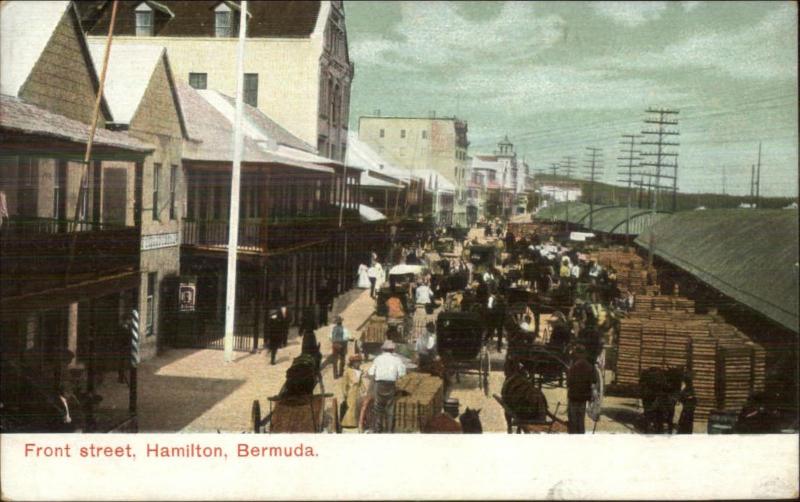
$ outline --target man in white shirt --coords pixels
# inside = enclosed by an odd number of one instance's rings
[[[436,356],[436,345],[435,324],[432,322],[428,322],[426,326],[426,331],[417,339],[415,348],[419,358],[420,369],[428,367]]]
[[[417,304],[421,304],[426,305],[432,302],[433,292],[427,283],[422,283],[416,288],[415,301]]]
[[[366,373],[375,380],[374,420],[373,432],[379,433],[384,432],[394,432],[394,408],[397,380],[406,375],[406,368],[402,361],[394,354],[395,344],[388,339],[382,346],[383,353],[374,360],[373,364]],[[384,429],[384,419],[386,424]]]

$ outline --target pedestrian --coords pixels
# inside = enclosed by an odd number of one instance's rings
[[[341,384],[343,399],[342,403],[341,424],[343,428],[354,428],[358,427],[361,407],[362,402],[367,395],[368,387],[360,367],[363,359],[361,355],[355,354],[348,357],[348,366],[344,374],[344,378]]]
[[[592,384],[595,378],[594,366],[587,360],[586,348],[578,345],[573,352],[571,364],[567,372],[568,421],[568,432],[571,434],[585,434],[585,427],[586,403],[592,399]]]
[[[283,342],[283,333],[282,324],[279,311],[272,311],[269,315],[266,328],[267,336],[267,345],[270,355],[270,365],[276,365],[276,355]]]
[[[697,400],[694,389],[691,376],[687,375],[684,382],[684,387],[680,395],[680,400],[682,407],[681,413],[679,419],[677,431],[678,434],[693,434],[694,415],[697,404]]]
[[[361,263],[358,268],[357,273],[357,283],[356,287],[360,289],[367,289],[370,287],[370,283],[368,275],[368,268],[366,264]]]
[[[416,342],[415,347],[418,357],[420,371],[427,371],[430,367],[436,357],[436,327],[434,322],[428,322],[426,325],[426,329],[418,338]]]
[[[278,311],[279,325],[281,333],[281,347],[287,347],[288,343],[288,336],[290,325],[290,320],[288,314],[288,307],[282,304]]]
[[[406,375],[406,369],[402,361],[394,354],[395,344],[388,339],[382,346],[383,353],[374,360],[373,365],[369,368],[368,373],[375,381],[374,411],[374,422],[372,430],[378,433],[394,431],[394,409],[397,380]]]
[[[344,372],[345,360],[347,352],[347,344],[350,339],[350,332],[342,326],[343,320],[342,316],[337,316],[335,326],[331,329],[330,339],[332,343],[332,347],[333,369],[334,379],[338,379]]]
[[[503,328],[503,324],[505,317],[505,304],[500,296],[492,292],[489,297],[486,304],[486,324],[488,327],[487,339],[491,340],[496,334],[497,338],[497,351],[502,352]]]
[[[427,282],[426,280],[417,286],[415,293],[415,303],[421,305],[426,306],[433,301],[433,292]]]
[[[316,366],[316,371],[320,370],[322,356],[320,350],[320,345],[317,340],[315,332],[316,326],[314,325],[313,312],[310,318],[309,313],[307,309],[302,323],[301,321],[301,332],[302,336],[301,353],[310,355],[315,358]]]
[[[370,283],[370,297],[375,299],[376,287],[379,279],[382,273],[382,268],[379,262],[375,261],[369,268],[367,271],[368,278]]]

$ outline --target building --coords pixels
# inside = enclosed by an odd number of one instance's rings
[[[466,197],[463,192],[466,182],[466,175],[468,167],[467,154],[469,143],[467,139],[468,127],[467,122],[453,117],[397,117],[363,116],[359,118],[358,138],[369,146],[379,155],[385,158],[397,166],[410,170],[414,174],[417,170],[428,169],[436,172],[455,186],[459,192],[454,205],[454,223],[462,225],[466,224]]]
[[[123,381],[131,361],[131,333],[120,323],[134,307],[142,284],[140,268],[140,240],[143,224],[143,173],[146,160],[157,148],[127,132],[106,130],[115,120],[108,100],[100,100],[98,126],[93,139],[89,164],[84,162],[99,82],[73,3],[63,2],[3,2],[0,6],[0,137],[3,147],[0,157],[0,278],[0,324],[2,351],[3,430],[38,431],[64,430],[67,411],[60,397],[65,397],[74,428],[90,431],[106,431],[132,427],[136,392]],[[36,29],[30,29],[31,20],[36,19]]]
[[[518,158],[513,144],[512,144],[506,135],[498,144],[498,148],[491,154],[481,154],[475,155],[471,162],[472,184],[481,186],[483,197],[483,207],[482,216],[489,217],[510,217],[519,201],[517,196],[525,192],[525,183],[528,178],[527,165]],[[480,207],[480,203],[475,207]]]
[[[320,155],[341,161],[346,157],[349,101],[354,69],[348,54],[345,15],[342,1],[272,1],[249,3],[245,68],[244,101],[256,107],[305,142],[314,146]],[[177,80],[188,83],[198,89],[213,89],[229,96],[236,96],[236,73],[239,1],[119,1],[114,41],[115,45],[146,43],[166,48]],[[84,26],[92,40],[104,37],[108,33],[112,1],[78,2]]]
[[[168,58],[164,48],[150,45],[111,45],[104,94],[114,121],[106,125],[112,129],[128,131],[129,135],[153,145],[156,149],[146,157],[143,165],[140,264],[141,279],[139,290],[138,308],[142,330],[139,353],[143,360],[154,356],[163,343],[162,333],[169,324],[164,317],[166,305],[177,305],[178,299],[177,291],[168,287],[171,278],[177,277],[180,271],[180,222],[184,212],[185,192],[183,181],[182,154],[183,141],[188,138]],[[96,67],[101,67],[105,50],[105,43],[90,43],[89,48]],[[110,169],[106,175],[106,183],[110,186],[117,183],[112,189],[122,189],[125,179]]]
[[[378,245],[385,232],[360,222],[358,200],[360,171],[315,154],[312,147],[287,131],[256,108],[245,105],[238,251],[237,304],[234,348],[238,350],[252,350],[263,332],[266,310],[284,300],[297,323],[303,311],[314,307],[323,278],[338,285],[337,293],[349,289],[354,272],[361,261],[368,259],[370,246]],[[186,179],[186,215],[182,223],[181,289],[192,290],[191,301],[176,314],[178,329],[176,346],[223,347],[231,170],[233,153],[232,136],[235,107],[235,99],[212,90],[197,90],[179,82],[178,91],[190,139],[184,144],[183,163]]]

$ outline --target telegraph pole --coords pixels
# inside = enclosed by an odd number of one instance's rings
[[[626,134],[622,136],[626,141],[620,144],[628,148],[623,153],[624,156],[617,159],[625,164],[620,165],[621,170],[619,174],[624,177],[617,182],[627,182],[627,198],[626,221],[625,230],[626,228],[626,249],[629,245],[630,229],[631,194],[634,174],[634,166],[638,167],[640,161],[639,152],[635,148],[637,139],[643,138],[641,135]]]
[[[588,156],[585,167],[589,170],[590,191],[589,200],[590,204],[589,223],[589,230],[593,231],[593,218],[594,196],[594,186],[596,177],[603,168],[602,163],[602,149],[594,147],[586,147]]]
[[[665,147],[678,147],[679,143],[666,141],[666,137],[679,135],[678,130],[668,130],[665,126],[678,126],[678,119],[669,119],[680,113],[676,110],[648,108],[646,112],[657,118],[649,118],[644,120],[645,123],[657,126],[655,130],[651,129],[642,131],[643,135],[656,137],[653,141],[642,141],[639,145],[655,146],[655,152],[642,152],[641,156],[653,159],[649,162],[640,162],[640,166],[654,169],[654,180],[650,184],[653,191],[653,197],[651,205],[652,217],[654,222],[658,206],[658,192],[661,187],[661,178],[673,178],[673,212],[676,208],[677,172],[677,153],[665,151]],[[652,267],[655,241],[654,227],[651,226],[648,264]],[[664,174],[663,170],[671,168],[673,172],[672,176]],[[672,163],[665,163],[666,158],[674,158]]]
[[[553,177],[553,202],[555,205],[556,199],[556,190],[557,192],[556,182],[557,172],[560,166],[556,163],[551,163],[551,164],[550,168],[552,172],[551,173]]]
[[[562,160],[562,164],[560,166],[564,168],[564,175],[567,179],[567,180],[571,179],[572,174],[575,167],[574,162],[575,158],[572,156],[566,156]],[[569,217],[570,195],[570,188],[567,183],[565,192],[566,198],[566,229],[569,234],[569,228],[570,222]]]
[[[756,171],[755,197],[755,208],[758,208],[760,204],[760,189],[761,167],[761,156],[762,144],[763,143],[759,142],[758,155]]]

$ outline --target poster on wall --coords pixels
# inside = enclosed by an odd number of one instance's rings
[[[196,298],[196,280],[193,278],[189,279],[182,279],[180,284],[179,293],[179,311],[183,313],[191,312],[195,312]]]

